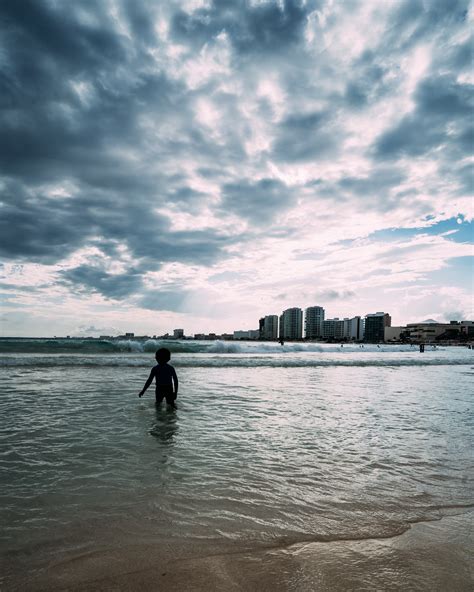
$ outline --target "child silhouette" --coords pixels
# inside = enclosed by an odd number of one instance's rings
[[[178,379],[174,367],[168,364],[171,357],[170,351],[165,348],[161,348],[156,352],[155,357],[158,364],[153,367],[147,380],[143,388],[137,396],[142,397],[145,392],[151,384],[154,377],[156,389],[155,393],[156,397],[156,405],[160,405],[164,398],[169,406],[176,408],[175,402],[178,392]]]

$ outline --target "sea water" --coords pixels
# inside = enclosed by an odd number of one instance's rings
[[[188,541],[217,544],[231,542],[244,548],[303,542],[355,541],[398,536],[416,523],[471,511],[474,503],[472,391],[473,351],[465,347],[428,347],[423,354],[409,345],[325,345],[313,343],[190,342],[71,340],[4,340],[0,340],[2,372],[0,400],[0,513],[2,551],[8,559],[2,572],[6,588],[27,571],[43,569],[54,557],[134,543]],[[155,408],[153,386],[141,400],[137,397],[154,363],[153,351],[164,345],[170,348],[180,382],[177,411]]]

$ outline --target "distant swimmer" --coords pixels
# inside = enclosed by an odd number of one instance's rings
[[[137,396],[142,397],[145,392],[151,384],[154,378],[156,389],[155,393],[156,397],[156,405],[160,405],[165,397],[168,405],[173,408],[176,408],[175,402],[178,394],[178,379],[174,367],[169,364],[171,356],[170,351],[164,347],[156,351],[155,358],[158,364],[152,368],[149,376],[142,390]]]
[[[425,349],[425,345],[424,344],[420,344],[419,347],[419,349],[420,353],[424,353]]]
[[[284,344],[284,340],[285,339],[281,338],[279,340],[280,345],[283,346]]]

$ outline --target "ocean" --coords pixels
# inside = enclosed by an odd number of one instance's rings
[[[474,582],[470,556],[473,550],[474,501],[472,380],[474,351],[464,347],[426,347],[424,354],[407,345],[357,345],[241,342],[9,339],[0,339],[1,386],[0,401],[0,512],[2,561],[0,580],[1,590],[257,590],[470,590]],[[155,407],[153,385],[141,400],[137,396],[154,364],[154,350],[168,346],[180,381],[177,411]]]

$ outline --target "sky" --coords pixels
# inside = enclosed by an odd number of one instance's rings
[[[395,326],[430,318],[440,321],[473,319],[473,32],[474,7],[464,0],[282,0],[278,1],[200,0],[74,0],[3,0],[0,6],[0,180],[1,331],[4,336],[93,335],[123,333],[159,335],[182,327],[187,335],[258,328],[258,318],[292,307],[324,306],[327,319],[388,311]]]

